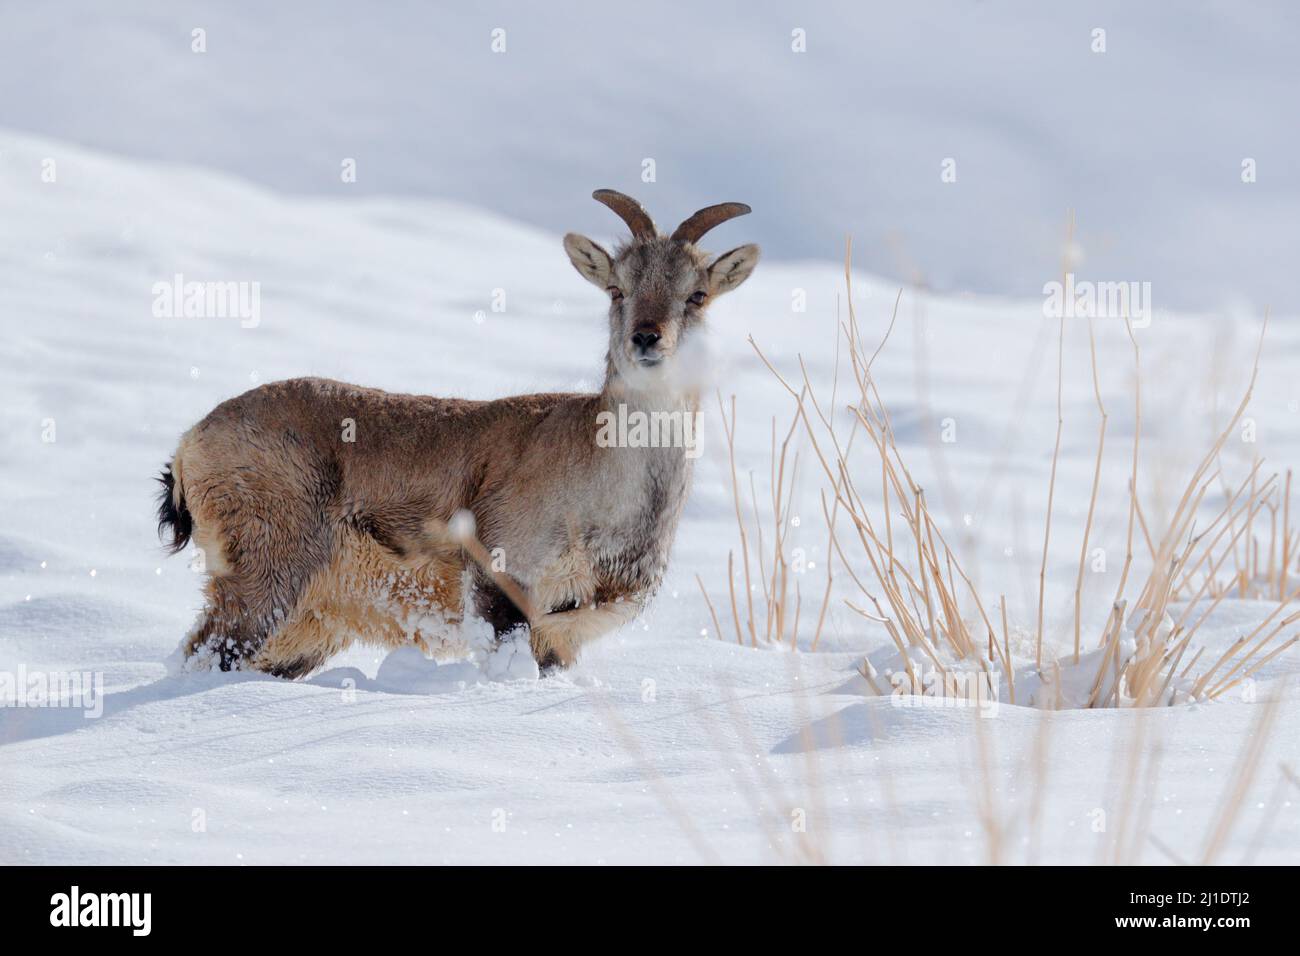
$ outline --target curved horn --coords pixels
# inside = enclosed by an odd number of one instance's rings
[[[627,225],[635,238],[653,238],[658,235],[654,222],[641,204],[629,196],[611,189],[598,189],[591,196],[614,211]]]
[[[682,223],[670,237],[674,240],[679,240],[695,243],[708,231],[727,220],[748,214],[752,211],[750,206],[742,203],[730,202],[709,206],[697,211]]]

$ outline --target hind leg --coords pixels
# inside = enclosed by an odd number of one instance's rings
[[[278,676],[293,678],[310,673],[357,640],[394,649],[414,645],[427,655],[453,642],[462,625],[462,562],[442,557],[400,560],[368,536],[344,532],[330,565],[311,577],[292,616],[268,638],[251,662],[253,667]]]
[[[199,622],[182,643],[182,655],[188,666],[206,668],[214,664],[224,671],[238,669],[260,642],[258,622],[250,616],[234,583],[225,577],[211,577],[206,586],[206,603]]]
[[[217,664],[224,671],[248,666],[274,673],[260,662],[260,653],[268,641],[298,614],[298,605],[309,579],[327,560],[330,536],[327,527],[317,519],[316,527],[308,529],[305,521],[293,522],[292,507],[273,519],[249,519],[229,534],[221,534],[211,521],[196,520],[195,540],[203,550],[208,572],[207,603],[203,619],[185,643],[186,658],[198,657]]]
[[[250,666],[271,675],[288,679],[301,677],[322,666],[331,656],[346,649],[357,635],[364,633],[365,622],[357,611],[346,583],[340,579],[337,562],[314,576],[304,590],[293,613],[262,644],[251,659]]]
[[[324,665],[331,656],[347,648],[351,643],[351,633],[340,631],[331,621],[308,614],[297,618],[276,631],[266,642],[251,661],[251,667],[274,676],[292,680],[306,675]]]
[[[264,428],[262,413],[273,414],[281,406],[268,404],[293,391],[292,385],[257,390],[194,427],[182,439],[172,464],[181,505],[190,512],[194,542],[201,550],[210,577],[208,612],[189,644],[192,652],[211,651],[224,670],[254,662],[267,641],[294,616],[303,593],[313,576],[329,564],[336,539],[337,515],[331,517],[330,505],[337,497],[342,477],[337,462],[298,429],[278,424]]]

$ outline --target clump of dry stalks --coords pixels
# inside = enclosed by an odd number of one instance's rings
[[[791,443],[800,420],[797,410],[777,447],[778,424],[774,418],[771,423],[771,462],[769,479],[771,540],[764,542],[764,517],[753,472],[749,472],[749,512],[747,516],[737,471],[735,453],[736,401],[733,394],[728,407],[719,394],[717,399],[728,450],[729,475],[740,547],[743,594],[736,597],[737,574],[735,549],[728,552],[728,596],[736,641],[740,644],[785,643],[797,647],[802,600],[796,574],[799,569],[792,569],[787,547],[793,516],[792,503],[799,462],[798,452],[791,455]],[[724,637],[717,614],[701,577],[695,576],[710,612],[716,637]],[[815,650],[829,604],[830,582],[828,566],[828,581],[811,646]],[[755,610],[755,572],[762,589],[760,609]],[[751,541],[754,545],[755,558],[751,559]]]
[[[1275,473],[1258,485],[1258,472],[1261,462],[1257,459],[1247,479],[1251,485],[1246,501],[1257,500],[1257,507],[1245,509],[1244,528],[1237,529],[1234,520],[1229,523],[1232,543],[1230,553],[1233,560],[1233,572],[1225,577],[1215,569],[1199,574],[1207,595],[1213,598],[1231,597],[1285,602],[1293,596],[1295,584],[1300,583],[1300,531],[1292,531],[1290,509],[1292,473],[1288,468],[1284,478]],[[1188,574],[1178,583],[1177,592],[1181,600],[1192,591],[1198,576]],[[1233,494],[1225,484],[1222,489],[1225,495]],[[1266,514],[1267,522],[1255,520]],[[1240,487],[1234,495],[1241,495]]]
[[[1012,655],[1005,596],[987,608],[928,507],[924,490],[913,478],[896,443],[890,416],[870,370],[897,321],[898,298],[886,333],[873,351],[863,341],[853,305],[850,248],[845,261],[847,319],[839,328],[857,396],[847,407],[851,423],[847,437],[833,423],[836,381],[828,408],[822,405],[801,357],[798,389],[774,367],[751,337],[755,352],[796,403],[793,418],[778,447],[776,421],[772,421],[771,540],[764,541],[758,495],[750,474],[750,516],[746,518],[735,462],[736,407],[733,395],[729,411],[718,397],[728,445],[744,593],[737,599],[735,552],[728,554],[730,606],[738,643],[785,642],[797,647],[800,598],[796,581],[792,606],[790,568],[785,552],[798,454],[789,454],[800,421],[829,487],[820,500],[828,531],[826,583],[811,647],[819,640],[831,597],[831,560],[835,556],[863,599],[844,602],[856,613],[885,627],[914,686],[921,686],[911,661],[927,659],[946,686],[955,665],[1005,677],[1011,703],[1016,703],[1016,665]],[[1035,699],[1037,706],[1062,707],[1061,667],[1097,665],[1083,707],[1146,706],[1217,697],[1238,686],[1300,638],[1277,639],[1300,618],[1300,611],[1278,619],[1285,605],[1300,594],[1296,566],[1300,536],[1290,528],[1290,472],[1280,490],[1276,474],[1261,481],[1259,460],[1235,490],[1225,487],[1225,504],[1202,531],[1195,522],[1211,484],[1222,479],[1216,462],[1251,399],[1260,361],[1258,348],[1249,384],[1232,417],[1195,468],[1165,530],[1154,537],[1138,500],[1138,457],[1141,434],[1140,349],[1127,321],[1137,375],[1134,398],[1136,424],[1131,454],[1126,553],[1109,616],[1093,649],[1086,649],[1081,631],[1083,570],[1096,507],[1108,417],[1098,381],[1095,339],[1089,322],[1093,383],[1100,419],[1096,464],[1074,588],[1074,653],[1056,661],[1043,661],[1043,599],[1061,428],[1061,366],[1065,323],[1062,317],[1058,343],[1057,424],[1039,581],[1035,669],[1042,684],[1056,689]],[[1279,601],[1278,607],[1254,631],[1238,639],[1216,659],[1202,661],[1204,647],[1187,656],[1199,628],[1222,600],[1231,596]],[[1128,588],[1137,528],[1149,552],[1151,570],[1132,599]],[[879,466],[878,474],[856,476],[848,454],[861,435]],[[842,508],[866,560],[866,566],[847,557],[835,529]],[[718,637],[723,635],[714,606],[700,580]],[[886,693],[866,665],[861,673],[878,693]],[[754,570],[762,585],[762,603],[755,609]],[[1261,549],[1257,528],[1271,528],[1266,549]],[[757,561],[749,552],[756,540]]]

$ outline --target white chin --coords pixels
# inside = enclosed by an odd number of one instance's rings
[[[623,376],[628,386],[636,390],[662,387],[667,377],[668,369],[668,364],[665,358],[661,357],[648,363],[640,359],[631,359],[624,365]]]

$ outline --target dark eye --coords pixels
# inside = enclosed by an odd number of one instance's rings
[[[609,286],[607,289],[612,301],[616,302],[623,299],[624,295],[620,288],[616,286]]]
[[[688,299],[688,302],[696,306],[702,305],[707,297],[707,293],[702,290],[694,292]]]

